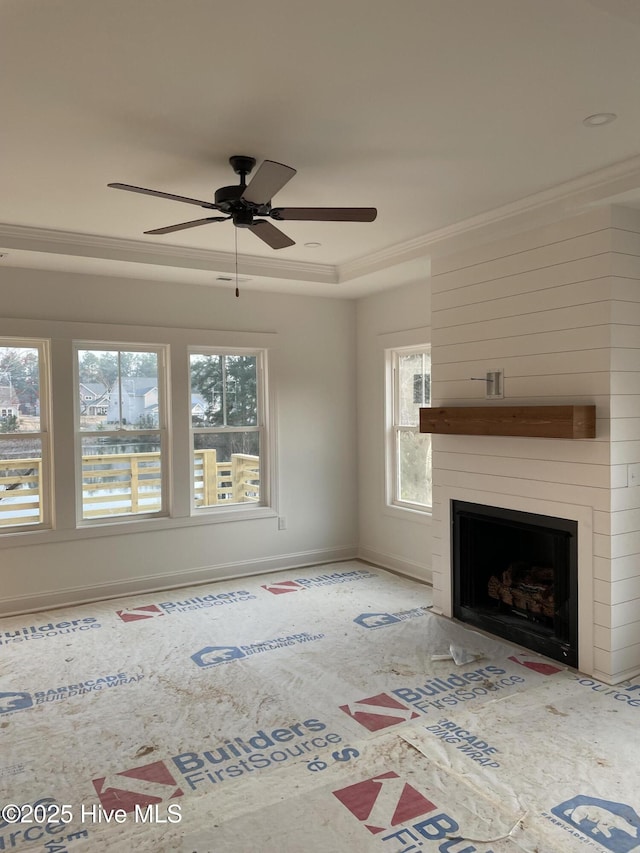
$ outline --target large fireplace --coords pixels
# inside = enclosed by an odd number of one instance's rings
[[[578,665],[577,538],[577,521],[453,500],[451,508],[454,616],[462,621],[574,667]]]

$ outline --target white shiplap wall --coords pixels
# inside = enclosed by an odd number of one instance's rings
[[[629,478],[629,465],[640,465],[640,211],[615,207],[613,211],[612,250],[611,362],[611,416],[610,429],[612,465],[628,475],[620,482],[612,483],[609,550],[610,573],[597,574],[596,639],[598,650],[595,657],[599,666],[620,673],[637,670],[640,659],[640,485]]]
[[[579,669],[614,682],[640,670],[640,615],[629,601],[640,605],[640,490],[628,487],[628,463],[640,460],[640,285],[640,214],[615,207],[602,209],[432,262],[432,405],[485,405],[484,383],[470,380],[501,367],[505,376],[505,399],[493,404],[596,404],[598,433],[595,441],[434,435],[434,541],[433,572],[436,607],[451,615],[449,501],[455,498],[579,520]]]

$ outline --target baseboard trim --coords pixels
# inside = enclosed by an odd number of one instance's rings
[[[261,559],[235,562],[198,568],[176,573],[159,575],[149,575],[129,580],[82,586],[5,599],[0,604],[0,617],[11,616],[54,610],[62,607],[95,602],[139,594],[154,593],[212,582],[266,574],[284,570],[357,559],[358,551],[356,546],[342,548],[322,549],[286,554]]]
[[[633,667],[619,673],[609,674],[595,668],[592,674],[585,674],[580,670],[578,670],[578,678],[596,679],[608,685],[614,686],[640,676],[640,667]]]
[[[432,570],[427,566],[407,561],[395,555],[378,552],[370,549],[360,547],[358,550],[358,557],[363,560],[373,564],[419,581],[432,585]]]

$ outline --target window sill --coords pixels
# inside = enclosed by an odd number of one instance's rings
[[[259,519],[277,518],[277,512],[272,507],[253,507],[249,508],[202,510],[189,517],[164,517],[137,519],[116,520],[94,524],[85,524],[72,529],[47,529],[35,531],[15,531],[0,534],[0,550],[8,548],[29,546],[107,537],[169,530]]]

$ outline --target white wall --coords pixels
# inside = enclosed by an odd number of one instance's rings
[[[434,600],[443,613],[451,613],[449,502],[452,497],[579,520],[579,667],[612,682],[640,671],[640,535],[638,489],[627,488],[627,463],[640,460],[638,435],[640,355],[638,276],[640,249],[639,216],[606,208],[432,262],[432,405],[485,405],[483,384],[469,379],[499,367],[505,371],[505,404],[596,404],[597,438],[585,441],[457,436],[434,436]],[[610,411],[616,413],[610,433]]]
[[[245,291],[237,300],[231,287],[222,289],[183,284],[5,268],[1,274],[2,310],[0,334],[53,338],[54,408],[59,418],[54,435],[58,499],[57,530],[0,537],[3,612],[14,612],[73,601],[249,573],[355,555],[357,547],[355,305],[352,301]],[[277,426],[277,485],[279,514],[286,518],[287,529],[279,531],[276,517],[218,523],[195,524],[188,517],[188,506],[179,499],[172,521],[112,525],[109,529],[74,532],[70,490],[73,479],[73,439],[69,417],[74,393],[70,376],[72,339],[112,340],[125,343],[145,340],[171,344],[174,395],[186,394],[186,345],[267,346]],[[184,496],[188,474],[181,462],[187,458],[187,420],[174,411],[175,479]]]
[[[385,349],[426,343],[430,343],[430,290],[426,269],[425,280],[371,295],[358,300],[357,310],[358,364],[357,376],[358,398],[359,524],[360,556],[374,562],[406,573],[427,581],[431,581],[431,516],[385,506],[385,426],[384,403]]]

